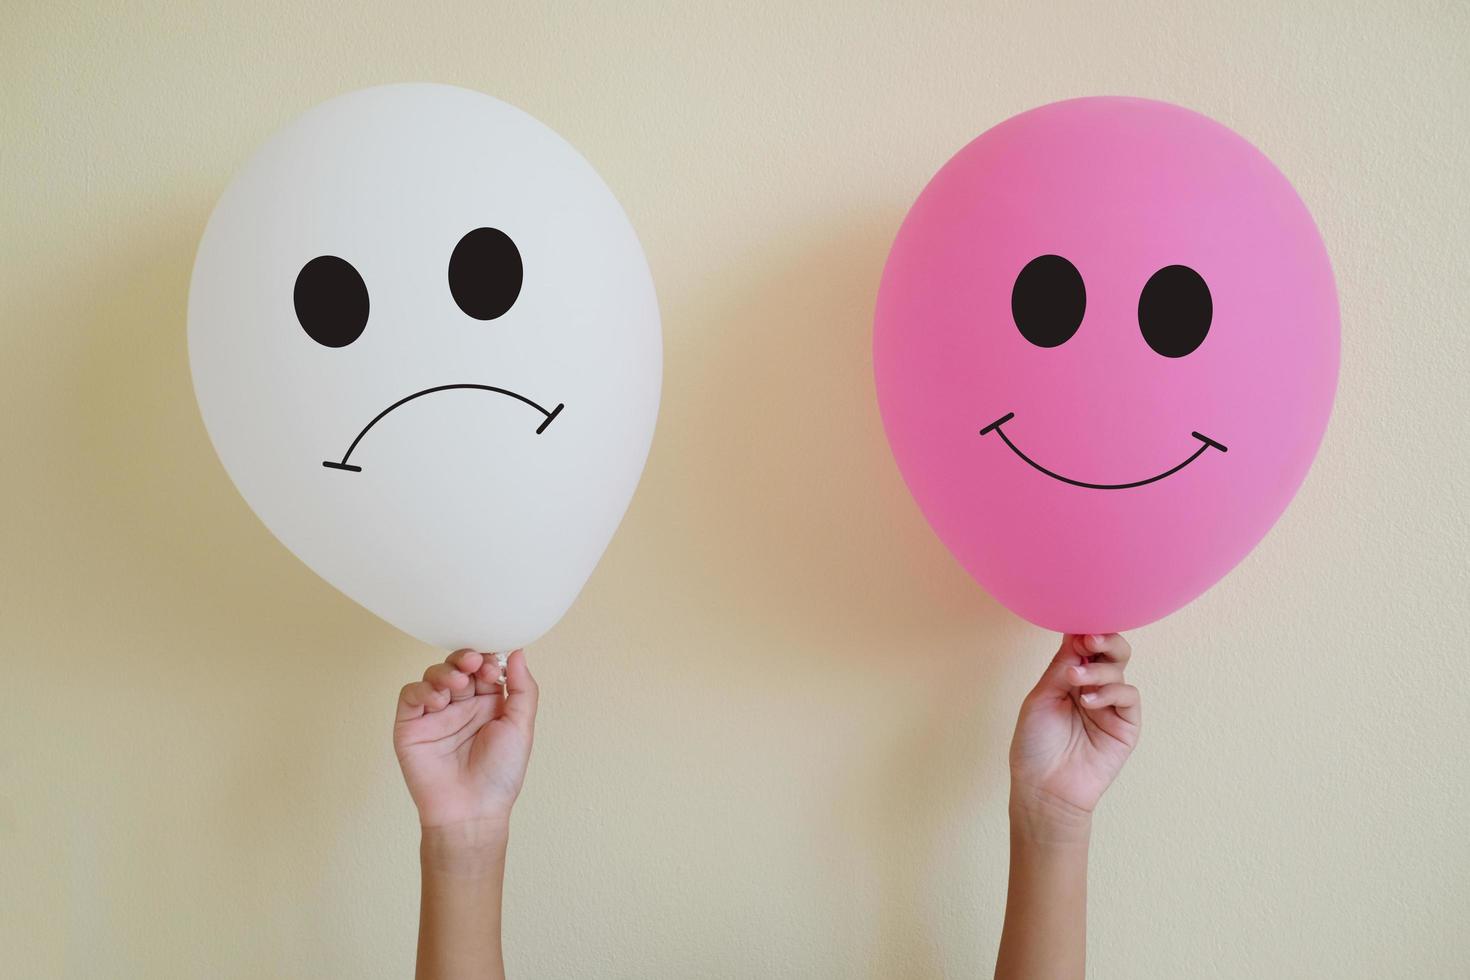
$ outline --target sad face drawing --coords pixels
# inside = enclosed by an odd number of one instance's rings
[[[652,278],[633,230],[611,191],[572,146],[530,116],[483,94],[439,85],[398,85],[352,93],[316,107],[271,139],[236,177],[213,212],[199,249],[190,294],[190,359],[202,415],[221,460],[241,493],[274,534],[329,582],[404,630],[438,646],[505,650],[533,641],[567,609],[599,558],[630,500],[649,448],[659,401],[662,347]]]

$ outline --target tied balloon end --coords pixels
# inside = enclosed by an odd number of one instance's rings
[[[497,652],[492,655],[499,669],[499,675],[497,681],[504,691],[507,683],[508,654]]]

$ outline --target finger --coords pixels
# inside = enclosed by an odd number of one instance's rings
[[[503,693],[500,686],[500,670],[496,657],[491,654],[470,649],[457,651],[446,661],[469,676],[472,682],[472,693],[476,695],[499,694]]]
[[[528,731],[533,727],[539,700],[539,688],[528,668],[523,650],[515,650],[509,657],[506,669],[505,698],[503,717]]]
[[[1102,686],[1096,690],[1082,693],[1079,698],[1083,706],[1090,711],[1110,707],[1114,708],[1120,718],[1132,725],[1138,725],[1141,719],[1141,701],[1138,689],[1131,685],[1123,683],[1115,683]]]
[[[1055,655],[1031,692],[1031,696],[1044,697],[1048,696],[1061,697],[1068,695],[1074,686],[1070,681],[1068,673],[1071,667],[1084,663],[1086,659],[1084,655],[1079,653],[1076,643],[1078,639],[1074,634],[1065,634]]]
[[[425,681],[409,683],[401,689],[397,707],[396,720],[403,721],[420,717],[427,712],[440,710],[449,703],[448,692],[437,690]]]
[[[482,665],[485,660],[490,659],[485,655],[473,649],[462,649],[454,652],[445,661],[450,666],[468,675],[473,675]]]
[[[1123,682],[1125,678],[1124,666],[1119,663],[1100,660],[1099,661],[1069,666],[1066,672],[1066,678],[1070,688],[1094,687]]]
[[[438,689],[449,691],[455,700],[473,696],[474,690],[468,674],[456,669],[446,662],[434,665],[427,669],[423,680]]]
[[[1119,634],[1088,634],[1077,638],[1079,652],[1088,657],[1100,657],[1117,664],[1126,664],[1131,656],[1131,647],[1127,640]]]

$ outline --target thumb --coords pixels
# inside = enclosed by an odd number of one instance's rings
[[[519,649],[512,652],[507,661],[505,689],[506,693],[503,716],[521,728],[528,730],[533,727],[539,700],[539,688],[527,665],[524,651]]]

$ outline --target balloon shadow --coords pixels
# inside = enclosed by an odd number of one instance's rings
[[[882,431],[872,375],[871,323],[879,275],[900,215],[890,213],[846,220],[785,238],[751,255],[733,256],[731,265],[752,271],[718,291],[680,298],[665,312],[671,338],[698,332],[700,344],[668,345],[664,405],[642,508],[679,531],[666,537],[676,553],[663,556],[673,589],[694,593],[714,622],[756,623],[796,640],[828,646],[835,636],[871,646],[874,631],[912,637],[938,623],[999,624],[1009,616],[966,575],[929,528],[903,483]],[[707,587],[686,588],[691,579]]]
[[[751,270],[739,281],[676,302],[665,312],[671,338],[698,331],[699,345],[669,344],[664,405],[644,510],[681,530],[665,536],[664,591],[693,606],[713,637],[741,636],[741,659],[751,676],[811,679],[810,673],[887,672],[896,691],[883,725],[903,733],[874,766],[871,757],[858,760],[826,837],[837,864],[879,885],[875,977],[943,974],[929,914],[958,826],[999,806],[1004,827],[1006,742],[1015,710],[993,698],[999,651],[1035,645],[1035,632],[986,595],[931,532],[903,482],[883,434],[872,375],[871,326],[877,283],[902,212],[894,211],[852,215],[784,237],[755,254],[731,256],[731,266]],[[1005,850],[1001,846],[998,869],[973,869],[984,883],[998,870],[1004,894]]]
[[[38,446],[32,488],[56,544],[36,565],[26,615],[60,624],[72,622],[79,602],[92,607],[81,629],[108,633],[103,654],[88,667],[82,706],[88,736],[104,740],[127,732],[129,752],[101,743],[92,754],[109,783],[150,784],[153,796],[131,792],[114,815],[134,836],[127,850],[179,863],[180,910],[194,902],[263,911],[279,900],[279,888],[305,895],[328,870],[339,842],[343,799],[367,802],[374,789],[360,776],[376,762],[352,742],[371,721],[373,754],[393,765],[383,747],[382,720],[395,687],[369,718],[344,705],[358,688],[385,697],[356,650],[412,642],[360,611],[282,548],[250,512],[214,455],[194,400],[187,358],[186,315],[189,278],[203,214],[164,203],[149,217],[109,229],[115,240],[129,243],[54,281],[33,283],[25,302],[70,340],[45,408],[28,421]],[[171,809],[188,819],[129,820],[128,809]],[[238,854],[252,854],[253,874],[239,876]]]

